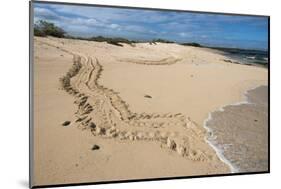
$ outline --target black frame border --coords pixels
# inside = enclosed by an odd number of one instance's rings
[[[125,6],[93,4],[85,3],[80,3],[60,2],[50,1],[31,0],[29,3],[29,188],[47,188],[58,187],[77,186],[94,185],[105,184],[124,183],[139,182],[154,181],[171,180],[180,179],[203,178],[219,177],[228,176],[250,175],[265,174],[270,173],[270,55],[270,16],[268,15],[241,14],[237,13],[212,12],[206,11],[179,10],[175,9],[152,8],[142,7],[133,7]],[[38,185],[33,185],[33,143],[34,145],[33,136],[33,130],[34,126],[33,119],[33,99],[34,95],[33,90],[33,54],[34,47],[33,46],[33,30],[34,26],[33,22],[34,16],[33,8],[33,3],[42,4],[51,4],[64,5],[81,6],[94,7],[113,8],[145,10],[164,11],[171,11],[192,13],[211,14],[220,15],[243,16],[264,17],[268,18],[268,84],[268,147],[268,171],[252,172],[246,172],[234,173],[220,174],[204,175],[182,176],[171,177],[153,178],[136,179],[120,180],[104,181],[92,182],[74,183],[62,184]]]

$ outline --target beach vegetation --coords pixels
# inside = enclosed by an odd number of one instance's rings
[[[89,40],[99,42],[108,42],[106,43],[118,46],[124,46],[120,43],[130,44],[129,45],[133,46],[134,43],[136,43],[136,41],[130,40],[124,38],[118,37],[114,38],[108,37],[99,36],[95,37],[92,37],[87,40]]]
[[[66,32],[61,28],[57,26],[53,23],[42,20],[40,20],[36,22],[34,26],[34,35],[37,36],[45,37],[46,36],[51,36],[61,38],[65,37]]]
[[[203,46],[198,43],[193,43],[195,42],[191,43],[182,43],[182,45],[187,46],[201,47]]]
[[[152,40],[152,44],[153,42],[155,45],[156,42],[163,43],[174,43],[176,42],[164,39],[159,38],[157,39]]]

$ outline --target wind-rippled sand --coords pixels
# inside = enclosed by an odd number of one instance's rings
[[[267,69],[250,66],[230,64],[224,61],[225,57],[205,49],[171,44],[158,43],[154,45],[143,43],[132,45],[116,46],[105,43],[66,39],[49,38],[41,38],[35,37],[34,43],[34,184],[38,185],[136,179],[230,173],[230,167],[218,157],[215,150],[206,142],[207,131],[203,128],[203,124],[209,113],[224,105],[241,101],[245,90],[267,83]],[[98,145],[100,149],[92,150],[93,145]],[[70,121],[69,125],[61,126],[66,121]]]

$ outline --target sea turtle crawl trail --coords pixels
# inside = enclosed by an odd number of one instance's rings
[[[169,113],[165,114],[153,113],[149,114],[145,113],[135,113],[131,111],[128,104],[113,90],[99,84],[99,79],[102,75],[103,69],[102,65],[94,55],[89,56],[66,49],[59,45],[44,42],[44,44],[55,47],[59,50],[69,53],[73,56],[73,64],[66,74],[60,80],[62,88],[76,99],[74,103],[78,105],[73,122],[79,128],[89,130],[94,136],[106,139],[110,138],[116,140],[131,140],[132,142],[143,141],[155,141],[164,150],[174,151],[184,158],[196,161],[208,161],[218,157],[214,155],[214,151],[205,141],[206,132],[204,128],[198,125],[187,116],[181,113],[171,114]],[[179,59],[167,58],[162,63],[158,60],[157,65],[171,65],[172,60],[175,64]],[[147,60],[143,66],[150,66]]]

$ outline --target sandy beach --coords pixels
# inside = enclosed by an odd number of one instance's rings
[[[34,185],[73,183],[170,177],[229,173],[233,171],[228,163],[239,162],[235,165],[243,167],[237,171],[266,171],[268,165],[257,166],[258,162],[267,162],[267,150],[266,136],[258,134],[267,130],[267,102],[265,89],[258,89],[254,92],[249,92],[248,100],[257,106],[234,107],[239,110],[226,109],[223,115],[218,115],[209,126],[216,131],[226,131],[231,136],[227,142],[224,136],[217,134],[220,143],[233,142],[236,136],[247,138],[249,145],[241,148],[247,148],[248,152],[243,161],[239,161],[240,156],[231,160],[232,154],[224,155],[229,162],[225,162],[213,147],[206,141],[210,133],[203,127],[211,112],[215,112],[225,106],[245,101],[245,92],[260,86],[266,86],[268,82],[268,68],[237,64],[226,62],[229,58],[205,48],[163,43],[138,43],[131,45],[116,46],[103,42],[99,42],[49,37],[34,37],[34,44]],[[242,124],[233,131],[228,127],[234,125],[226,117],[221,127],[222,116],[231,116],[236,115],[232,120],[240,120],[235,113],[241,111],[241,107],[244,115],[249,115],[251,120],[258,120],[248,127],[248,118],[241,119]],[[250,156],[258,156],[255,163],[248,162]],[[261,150],[256,150],[258,145],[263,146]],[[239,131],[248,133],[240,135]],[[247,160],[247,164],[239,165]]]

